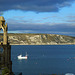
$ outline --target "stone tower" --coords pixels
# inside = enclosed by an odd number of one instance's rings
[[[5,26],[5,21],[3,16],[0,16],[0,31],[2,28],[4,33],[3,36],[3,45],[6,45],[7,43],[7,23]]]

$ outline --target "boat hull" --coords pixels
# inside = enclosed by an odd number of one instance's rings
[[[18,57],[18,59],[27,59],[27,57]]]
[[[18,56],[18,59],[27,59],[27,56],[23,57],[22,56]]]

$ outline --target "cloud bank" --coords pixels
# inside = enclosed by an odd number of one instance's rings
[[[3,11],[15,9],[27,11],[31,11],[42,12],[56,12],[60,10],[60,8],[64,7],[69,6],[73,3],[71,2],[74,2],[75,0],[0,0],[0,11]]]
[[[56,34],[67,35],[72,36],[70,35],[75,36],[75,23],[32,23],[20,22],[20,23],[15,20],[11,19],[13,20],[11,21],[8,20],[8,32],[13,33],[45,33]]]

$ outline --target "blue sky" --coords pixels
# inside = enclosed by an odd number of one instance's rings
[[[75,0],[11,0],[13,1],[9,0],[0,0],[0,14],[4,13],[3,14],[3,15],[8,25],[8,33],[41,33],[56,34],[64,35],[75,36]]]

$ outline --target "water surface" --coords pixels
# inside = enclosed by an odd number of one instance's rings
[[[11,52],[12,56],[11,54],[12,62],[12,66],[13,72],[18,73],[18,72],[22,72],[23,75],[47,75],[56,74],[60,74],[60,75],[62,74],[71,73],[75,74],[75,45],[19,45],[15,46],[12,46]],[[27,60],[23,59],[24,60],[18,60],[17,57],[20,53],[21,54],[24,56],[27,51],[28,55],[28,59]]]

